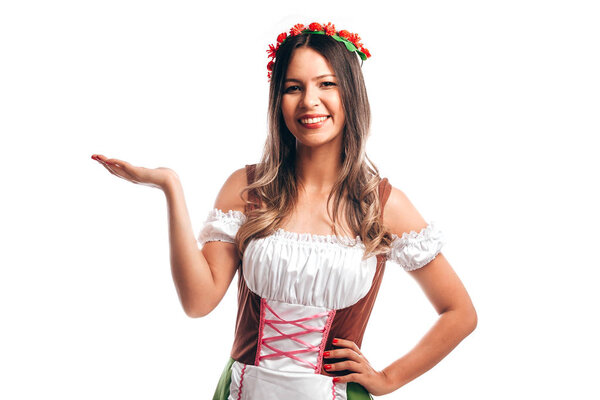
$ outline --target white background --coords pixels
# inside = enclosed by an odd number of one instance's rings
[[[398,1],[396,9],[374,1],[231,2],[204,4],[193,1],[2,1],[0,5],[0,157],[2,180],[0,278],[0,397],[4,399],[210,399],[230,352],[235,322],[237,276],[221,304],[207,318],[189,319],[179,303],[170,273],[166,202],[161,191],[116,178],[90,157],[96,152],[148,167],[169,166],[181,176],[194,231],[198,232],[223,182],[234,170],[258,161],[266,135],[268,45],[295,23],[334,22],[337,28],[358,32],[373,55],[363,66],[374,117],[368,151],[382,175],[407,194],[427,220],[435,220],[449,239],[443,251],[471,295],[479,316],[478,328],[433,369],[383,399],[506,399],[555,398],[598,399],[598,312],[598,149],[591,140],[600,133],[600,11],[594,1]],[[438,315],[410,276],[390,262],[362,346],[372,365],[380,370],[410,350],[433,324]]]

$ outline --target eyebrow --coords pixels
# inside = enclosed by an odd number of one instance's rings
[[[335,74],[326,74],[318,76],[314,78],[313,79],[313,80],[317,80],[324,77],[331,76],[335,77]],[[301,82],[300,80],[293,78],[287,78],[289,79],[285,79],[285,83],[286,82],[290,81]]]

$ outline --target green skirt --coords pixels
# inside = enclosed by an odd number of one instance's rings
[[[230,356],[218,382],[217,387],[213,396],[213,400],[227,400],[230,394],[231,372],[231,367],[234,361]],[[347,400],[373,400],[373,398],[363,386],[354,382],[348,382],[346,391],[347,395]]]

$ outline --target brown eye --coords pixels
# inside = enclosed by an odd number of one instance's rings
[[[292,91],[293,91],[294,88],[298,88],[298,86],[290,86],[283,92],[288,93]]]

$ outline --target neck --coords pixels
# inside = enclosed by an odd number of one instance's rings
[[[328,194],[333,186],[339,175],[341,168],[341,142],[333,141],[321,146],[312,147],[302,146],[297,140],[296,145],[296,173],[299,184],[303,187],[305,192]]]

